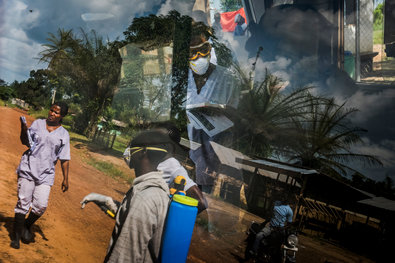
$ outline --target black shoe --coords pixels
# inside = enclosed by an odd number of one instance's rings
[[[10,246],[15,249],[19,249],[20,247],[20,237],[15,237],[11,242]]]
[[[21,239],[23,243],[28,244],[34,242],[34,235],[29,229],[25,227],[22,234]]]
[[[16,249],[19,249],[20,247],[20,240],[23,232],[25,221],[25,216],[26,215],[17,213],[15,214],[14,223],[14,237],[12,241],[11,242],[10,246]]]
[[[32,225],[42,216],[38,215],[37,215],[32,212],[30,212],[30,213],[27,219],[26,219],[24,227],[21,238],[23,243],[28,244],[34,242],[34,235],[31,231]]]
[[[250,258],[254,258],[258,255],[257,254],[255,251],[251,250],[249,250],[248,253]]]

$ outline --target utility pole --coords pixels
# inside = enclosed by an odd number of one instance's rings
[[[355,80],[356,82],[360,82],[360,72],[361,68],[360,63],[360,0],[355,0],[355,24],[356,28],[355,37]]]
[[[252,65],[252,68],[250,72],[249,77],[250,90],[253,90],[255,74],[255,70],[256,64],[260,55],[260,54],[263,49],[261,46],[260,46],[257,52],[255,60]]]

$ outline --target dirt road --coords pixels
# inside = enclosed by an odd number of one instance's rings
[[[36,242],[28,245],[22,243],[19,250],[13,249],[9,246],[14,214],[13,209],[17,200],[16,191],[16,176],[15,171],[21,155],[26,148],[19,141],[19,133],[20,129],[19,116],[25,115],[29,125],[34,120],[23,112],[5,107],[0,107],[0,206],[0,262],[79,262],[86,263],[103,261],[114,223],[112,219],[104,215],[96,205],[89,204],[82,210],[79,203],[86,194],[93,192],[105,194],[120,200],[129,187],[128,183],[111,178],[82,162],[82,156],[93,155],[97,158],[101,155],[97,153],[90,153],[83,144],[77,141],[72,142],[69,182],[71,188],[65,193],[61,193],[61,185],[62,175],[59,164],[56,171],[55,183],[51,191],[49,205],[46,212],[33,228]],[[219,200],[209,199],[210,209],[200,215],[196,224],[188,258],[188,262],[239,262],[243,254],[245,231],[252,220],[262,220],[257,217],[229,204],[223,202]],[[300,262],[372,262],[360,256],[324,242],[316,241],[310,238],[301,236],[301,245],[298,257]],[[110,161],[121,166],[124,161],[107,156],[103,156],[106,161]],[[211,234],[207,230],[207,221],[211,222]]]
[[[36,242],[28,245],[21,244],[21,249],[16,250],[9,247],[13,218],[13,209],[17,200],[16,191],[16,176],[15,171],[19,163],[21,155],[26,148],[19,142],[19,133],[20,129],[19,116],[25,115],[29,125],[34,120],[29,116],[10,108],[0,107],[0,148],[1,152],[0,161],[0,262],[102,262],[104,258],[114,221],[103,214],[95,205],[89,204],[82,210],[79,203],[85,195],[94,192],[110,195],[120,200],[129,187],[128,183],[119,182],[82,163],[77,152],[82,150],[74,145],[71,150],[71,156],[69,182],[70,186],[69,191],[62,193],[61,188],[62,173],[59,165],[57,165],[55,183],[52,188],[48,207],[46,212],[34,228]]]

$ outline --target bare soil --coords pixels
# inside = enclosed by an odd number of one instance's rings
[[[0,125],[0,183],[0,262],[81,262],[86,263],[103,261],[114,223],[112,219],[108,217],[95,205],[89,204],[82,210],[79,203],[85,195],[95,192],[111,196],[120,201],[130,185],[124,180],[111,178],[83,162],[84,157],[93,156],[113,163],[123,170],[126,169],[121,159],[109,155],[104,152],[91,152],[83,143],[76,141],[72,142],[69,182],[70,186],[69,191],[62,193],[61,188],[62,173],[59,164],[56,171],[55,183],[52,188],[48,207],[46,212],[33,228],[35,236],[35,242],[27,245],[22,243],[19,250],[14,249],[9,246],[13,225],[14,207],[17,200],[17,179],[15,171],[19,163],[21,155],[26,148],[19,142],[19,133],[20,129],[19,116],[24,115],[30,125],[34,119],[22,111],[5,107],[0,107],[1,120]],[[199,215],[195,227],[188,258],[188,262],[242,262],[244,246],[245,232],[251,221],[262,221],[262,219],[241,209],[225,202],[207,197],[209,201],[210,208]],[[326,242],[300,235],[300,244],[298,256],[298,262],[374,262],[366,258]],[[127,170],[132,177],[132,172]]]
[[[395,85],[395,60],[392,58],[387,58],[385,52],[385,45],[379,44],[374,44],[373,47],[373,51],[378,53],[373,59],[373,68],[371,72],[366,73],[364,78],[360,81],[371,83],[389,85]]]

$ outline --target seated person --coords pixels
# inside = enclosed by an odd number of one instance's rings
[[[293,212],[291,208],[284,199],[283,201],[274,201],[273,213],[270,222],[258,233],[257,233],[255,241],[252,250],[249,254],[256,255],[258,251],[260,243],[263,242],[266,246],[265,241],[270,235],[274,229],[283,228],[288,224],[292,223],[293,216]]]

